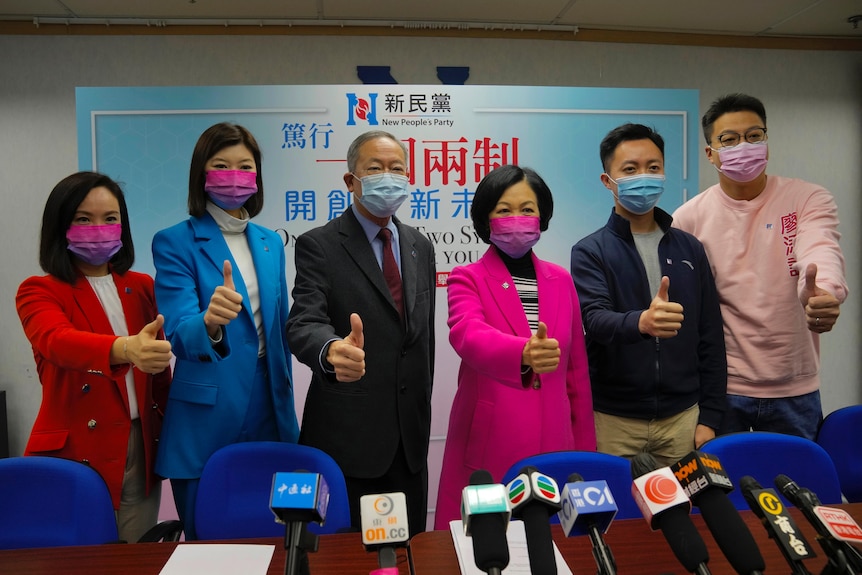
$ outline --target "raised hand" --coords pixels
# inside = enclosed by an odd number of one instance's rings
[[[531,367],[534,373],[538,374],[549,373],[555,371],[559,365],[560,357],[560,351],[558,339],[548,337],[547,332],[547,325],[543,322],[539,322],[537,332],[527,342],[522,353],[522,364]]]
[[[663,275],[658,292],[651,302],[650,307],[640,314],[638,326],[640,332],[657,338],[668,338],[676,336],[684,318],[682,305],[678,303],[669,301],[669,277]]]
[[[125,342],[125,352],[128,359],[137,369],[146,373],[153,374],[159,373],[169,366],[171,358],[171,343],[165,340],[158,339],[164,323],[164,316],[159,314],[154,321],[144,326],[138,334],[127,338]]]
[[[805,305],[805,311],[808,329],[816,333],[822,333],[830,331],[835,324],[840,314],[840,301],[828,291],[816,286],[817,264],[809,263],[805,271],[805,283],[802,300]]]
[[[337,380],[341,382],[352,382],[357,381],[365,375],[365,358],[363,324],[361,318],[357,313],[352,313],[350,317],[351,332],[344,339],[332,341],[327,351],[326,359],[334,368]]]
[[[242,296],[235,289],[232,277],[232,267],[229,261],[225,259],[223,266],[224,281],[222,285],[215,288],[204,316],[204,321],[208,333],[213,339],[217,336],[220,326],[225,326],[238,316],[242,308]]]

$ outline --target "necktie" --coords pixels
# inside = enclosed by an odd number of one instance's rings
[[[402,320],[404,315],[402,287],[402,283],[401,278],[391,245],[391,231],[386,228],[382,228],[379,232],[377,237],[383,242],[383,275],[395,303],[397,309]]]

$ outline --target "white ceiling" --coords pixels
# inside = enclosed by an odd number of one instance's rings
[[[187,24],[279,24],[337,26],[382,25],[425,27],[499,28],[504,25],[544,30],[589,29],[689,33],[773,37],[820,37],[862,39],[862,0],[598,0],[222,0],[0,0],[0,20],[49,23],[174,25]],[[848,18],[860,15],[859,26],[854,29]]]

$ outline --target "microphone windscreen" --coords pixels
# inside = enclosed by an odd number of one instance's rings
[[[575,473],[570,474],[567,479],[567,483],[573,483],[580,482],[584,481],[584,478],[580,474],[575,472]]]
[[[653,471],[661,467],[652,455],[648,453],[638,453],[632,458],[630,463],[631,467],[631,473],[633,480]]]
[[[474,471],[471,475],[469,479],[469,485],[478,485],[493,484],[494,482],[490,472],[484,469],[479,469]]]
[[[475,563],[478,568],[486,573],[492,569],[503,569],[508,566],[509,558],[508,540],[506,535],[508,518],[504,513],[475,513],[470,518],[472,539]],[[469,480],[471,485],[485,485],[494,484],[492,476],[487,470],[479,469],[472,473]]]
[[[700,565],[708,563],[709,557],[705,543],[689,517],[688,512],[684,507],[677,506],[663,512],[660,527],[674,554],[687,571],[694,573]]]
[[[765,567],[765,562],[755,541],[750,531],[731,501],[724,492],[716,488],[704,490],[697,495],[702,516],[719,547],[733,568],[741,575],[747,575],[755,571],[763,571]]]
[[[749,507],[759,519],[765,519],[765,515],[756,498],[753,491],[758,490],[762,490],[763,488],[757,480],[751,476],[746,475],[739,479],[739,488],[745,500]]]
[[[763,488],[760,483],[753,477],[749,475],[745,475],[739,479],[739,485],[740,489],[744,491],[748,491],[760,489],[764,489]]]
[[[493,514],[477,514],[472,517],[472,538],[475,564],[478,568],[487,573],[493,568],[502,570],[509,565],[509,552],[506,534],[506,520],[503,515],[495,513]]]
[[[780,474],[775,477],[774,482],[775,486],[780,492],[784,493],[786,489],[792,485],[795,486],[795,482],[786,475]]]

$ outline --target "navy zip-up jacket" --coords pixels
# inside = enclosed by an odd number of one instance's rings
[[[615,416],[642,419],[665,418],[679,413],[698,403],[700,408],[699,423],[715,429],[719,427],[725,408],[727,369],[723,327],[715,283],[705,250],[695,237],[671,226],[672,216],[655,207],[654,216],[664,234],[659,243],[658,252],[662,275],[670,277],[669,300],[683,305],[684,320],[677,336],[661,340],[639,332],[638,325],[641,313],[648,308],[655,295],[651,293],[644,265],[636,248],[628,221],[613,211],[607,225],[579,241],[572,249],[571,270],[582,309],[595,410]]]

